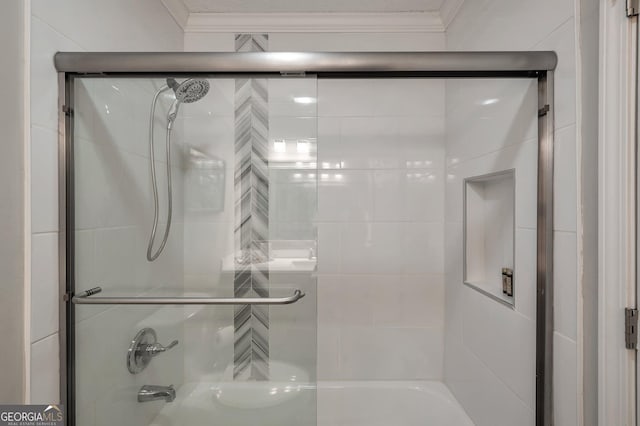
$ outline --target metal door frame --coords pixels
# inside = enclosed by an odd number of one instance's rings
[[[320,78],[528,78],[538,80],[538,159],[536,321],[536,426],[553,426],[552,374],[553,370],[553,192],[554,116],[554,71],[557,65],[557,56],[554,52],[524,51],[520,52],[346,52],[342,53],[274,52],[229,53],[153,52],[56,53],[55,60],[59,85],[59,223],[60,325],[60,388],[61,402],[67,406],[68,426],[75,426],[75,359],[74,310],[70,304],[74,294],[74,223],[73,92],[73,80],[77,77],[145,77],[198,75],[213,77],[242,75],[285,76],[313,74]]]

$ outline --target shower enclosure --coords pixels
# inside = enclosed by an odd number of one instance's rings
[[[481,412],[512,396],[522,407],[507,407],[505,416],[522,424],[551,425],[553,222],[553,52],[297,53],[57,53],[55,60],[60,83],[61,359],[61,400],[67,407],[69,425],[322,425],[431,424],[436,426],[486,424]],[[495,372],[504,390],[479,389],[474,362]],[[526,355],[508,360],[513,347]],[[487,344],[500,348],[499,355],[487,353]],[[503,325],[521,323],[527,333]]]

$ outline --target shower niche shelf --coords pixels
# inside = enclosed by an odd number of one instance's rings
[[[487,296],[513,308],[515,299],[516,277],[514,269],[515,233],[515,170],[511,169],[494,173],[467,178],[464,183],[464,283]],[[509,268],[511,275],[511,287],[507,289],[503,277],[503,268]]]

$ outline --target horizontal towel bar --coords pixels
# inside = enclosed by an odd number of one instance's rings
[[[306,295],[297,288],[292,296],[279,298],[219,298],[197,297],[90,297],[102,291],[101,287],[96,287],[74,296],[71,301],[75,304],[108,305],[280,305],[291,304],[296,302]]]

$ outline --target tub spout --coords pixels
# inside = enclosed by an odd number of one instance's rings
[[[146,402],[164,399],[166,402],[170,402],[174,401],[176,397],[176,393],[175,389],[173,385],[167,386],[145,385],[138,391],[138,402]]]

